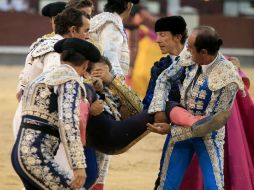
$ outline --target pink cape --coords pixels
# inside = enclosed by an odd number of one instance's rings
[[[81,100],[80,103],[80,133],[82,144],[85,145],[86,143],[86,128],[89,115],[90,107],[90,103],[87,101],[85,102]]]
[[[246,97],[242,97],[242,92],[238,92],[231,111],[231,115],[226,125],[226,132],[224,150],[224,174],[225,190],[237,190],[241,189],[246,190],[253,190],[254,188],[254,123],[254,105],[250,95],[249,96],[248,90],[250,83],[248,78],[240,71],[243,81],[245,85]],[[195,155],[188,169],[181,185],[181,190],[192,189],[199,190],[203,190],[203,182],[202,175],[198,160],[196,155]]]

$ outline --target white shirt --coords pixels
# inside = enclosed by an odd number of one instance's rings
[[[210,63],[206,65],[201,65],[202,69],[202,73],[206,73],[207,69],[210,67],[211,67],[218,57],[218,54],[215,59]]]

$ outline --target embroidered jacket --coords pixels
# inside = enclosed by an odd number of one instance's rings
[[[60,64],[60,55],[54,51],[54,44],[58,41],[62,39],[63,39],[63,37],[59,35],[53,35],[49,34],[51,35],[46,35],[40,38],[30,46],[30,53],[28,54],[26,58],[25,65],[19,76],[19,83],[17,89],[18,92],[20,89],[24,89],[25,86],[40,74],[44,71],[45,71],[55,66],[59,66]]]
[[[127,75],[128,73],[130,60],[127,36],[125,32],[121,17],[116,13],[103,12],[95,16],[91,19],[90,32],[90,37],[91,41],[99,45],[102,49],[102,54],[107,57],[112,64],[112,71],[114,75]]]
[[[155,94],[151,104],[149,108],[149,113],[152,113],[160,111],[165,111],[166,103],[166,98],[171,89],[171,84],[181,73],[182,68],[185,67],[186,77],[184,81],[183,86],[181,90],[181,104],[185,107],[191,104],[191,107],[196,106],[200,109],[204,107],[205,110],[198,110],[204,114],[215,113],[223,110],[222,108],[218,109],[216,112],[211,110],[213,108],[209,108],[207,112],[205,108],[209,105],[203,101],[197,99],[196,102],[193,100],[186,100],[186,92],[182,92],[185,90],[192,90],[187,83],[187,81],[192,82],[198,70],[198,65],[192,62],[190,54],[187,52],[177,63],[173,65],[163,72],[156,83]],[[199,76],[204,76],[206,77],[202,83],[204,85],[206,85],[206,88],[202,89],[196,86],[195,91],[189,91],[188,94],[199,97],[207,98],[207,102],[211,98],[217,97],[215,94],[226,88],[230,88],[227,86],[236,86],[236,89],[241,88],[239,89],[243,90],[243,84],[235,68],[231,62],[227,61],[223,55],[219,53],[215,61],[211,67],[204,73]],[[224,109],[225,111],[230,108],[224,105]],[[183,100],[187,101],[184,104]],[[231,100],[228,104],[231,105]],[[206,111],[206,113],[203,112]]]
[[[83,151],[83,147],[80,139],[79,122],[80,111],[79,106],[81,97],[86,98],[86,91],[82,81],[74,69],[68,65],[62,65],[42,74],[26,86],[22,98],[22,112],[23,122],[33,124],[45,123],[47,130],[52,131],[56,129],[60,132],[61,142],[63,143],[69,163],[72,169],[85,167],[85,159]],[[54,141],[52,146],[57,146]]]
[[[153,97],[156,84],[156,81],[161,73],[166,69],[172,64],[172,60],[170,56],[168,56],[160,59],[159,61],[154,63],[154,65],[151,70],[151,76],[146,93],[146,94],[142,102],[144,106],[144,109],[148,109],[152,100]]]

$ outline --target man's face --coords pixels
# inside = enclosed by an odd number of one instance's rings
[[[173,55],[175,51],[173,50],[176,48],[176,44],[179,43],[175,35],[174,37],[171,32],[167,31],[163,32],[157,32],[157,37],[156,41],[158,44],[161,50],[162,54],[171,54]]]
[[[106,72],[110,72],[110,69],[108,65],[102,62],[96,62],[98,63],[94,64],[90,72],[92,73],[93,72],[99,69],[105,70]]]
[[[202,65],[204,58],[204,57],[201,52],[197,52],[195,45],[194,46],[197,34],[196,32],[192,32],[189,37],[188,39],[188,43],[187,48],[190,53],[192,57],[192,61],[200,65]]]
[[[77,38],[85,40],[88,40],[89,38],[90,21],[90,20],[84,16],[82,16],[82,21],[83,25],[80,28],[73,31],[72,36],[73,38]]]

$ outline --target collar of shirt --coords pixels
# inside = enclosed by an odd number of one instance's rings
[[[174,55],[170,55],[171,58],[173,62],[178,61],[178,58],[182,56],[187,49],[186,50],[186,46],[184,46],[184,47],[178,56]]]
[[[215,61],[216,61],[218,57],[218,53],[216,57],[211,63],[210,63],[206,65],[201,65],[202,69],[202,73],[206,73],[207,69],[212,66]]]
[[[64,39],[64,37],[58,34],[55,34],[54,38],[59,39],[59,40]]]

